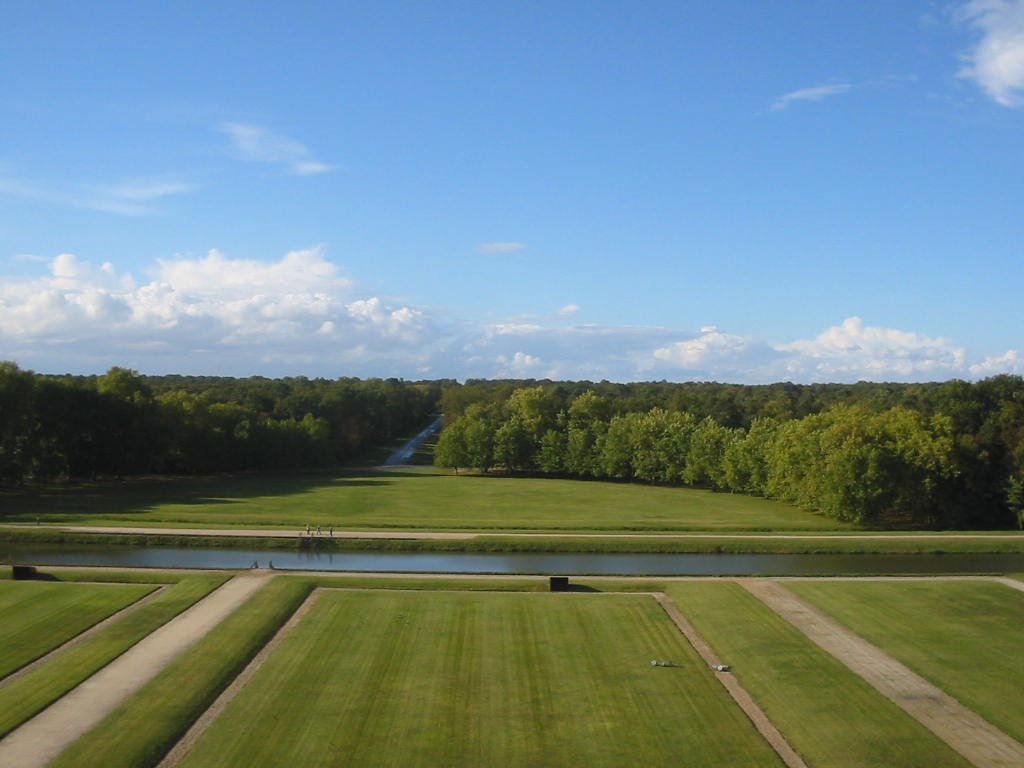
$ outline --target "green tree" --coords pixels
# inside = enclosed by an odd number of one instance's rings
[[[465,432],[465,423],[463,419],[457,419],[442,430],[435,447],[434,460],[437,467],[452,468],[458,473],[459,467],[469,467],[470,463]]]

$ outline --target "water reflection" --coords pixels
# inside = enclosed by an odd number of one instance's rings
[[[914,574],[1024,572],[1024,554],[928,554],[906,555],[876,554],[702,554],[432,553],[385,553],[319,552],[295,550],[101,547],[9,544],[0,549],[5,561],[35,564],[137,567],[212,568],[240,569],[256,565],[283,569],[380,572],[596,575],[763,575]]]

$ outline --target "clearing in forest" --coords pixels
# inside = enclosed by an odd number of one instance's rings
[[[459,475],[428,471],[380,472],[366,470],[332,474],[280,475],[137,481],[120,484],[106,483],[25,493],[6,497],[0,522],[57,524],[198,527],[284,528],[298,533],[308,524],[343,529],[418,530],[657,531],[804,531],[849,529],[847,525],[783,503],[737,494],[636,484],[543,478]]]

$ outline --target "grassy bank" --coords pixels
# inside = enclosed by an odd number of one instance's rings
[[[429,470],[399,471],[350,470],[331,473],[135,480],[60,486],[3,495],[0,522],[121,526],[275,528],[297,532],[309,525],[351,530],[554,531],[662,532],[667,531],[774,531],[847,530],[848,526],[786,504],[736,494],[625,483],[522,477],[452,475]]]
[[[145,547],[181,547],[340,552],[595,553],[766,554],[992,554],[1024,552],[1024,536],[1007,535],[990,538],[951,538],[925,534],[875,538],[868,534],[852,537],[800,538],[798,534],[776,538],[761,538],[739,535],[685,537],[668,534],[652,537],[590,537],[551,535],[532,537],[489,535],[466,539],[367,539],[331,537],[303,538],[285,538],[159,534],[80,533],[42,527],[0,528],[0,554],[4,542],[26,545],[36,544],[105,545]]]

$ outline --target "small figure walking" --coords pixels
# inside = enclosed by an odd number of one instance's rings
[[[333,539],[333,524],[329,529],[329,534]]]
[[[311,535],[310,534],[310,526],[307,522],[305,530],[307,536]]]
[[[317,525],[316,529],[316,533],[318,536],[322,534],[321,527],[320,525]]]

